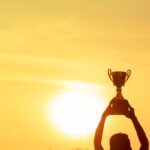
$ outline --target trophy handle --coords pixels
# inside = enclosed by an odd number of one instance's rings
[[[127,74],[126,72],[127,76],[127,77],[125,81],[126,82],[129,78],[131,74],[131,70],[127,70]]]
[[[112,76],[112,70],[110,69],[108,69],[108,75],[111,81],[113,81]]]

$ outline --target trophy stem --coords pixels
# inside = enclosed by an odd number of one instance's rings
[[[123,100],[124,98],[121,92],[122,90],[122,89],[117,87],[116,89],[117,93],[115,99],[118,99]]]

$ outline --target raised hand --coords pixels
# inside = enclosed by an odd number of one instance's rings
[[[112,105],[113,101],[110,101],[109,105],[107,107],[103,113],[102,116],[104,117],[108,117],[106,116],[111,115],[112,109]]]
[[[132,107],[131,106],[128,102],[128,111],[124,114],[126,117],[131,119],[135,117],[134,108]]]

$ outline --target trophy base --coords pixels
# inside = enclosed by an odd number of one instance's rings
[[[111,111],[111,115],[122,115],[127,114],[129,110],[128,109],[128,101],[124,99],[115,99],[115,97],[112,101],[111,108],[112,108]]]

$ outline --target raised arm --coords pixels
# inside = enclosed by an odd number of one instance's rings
[[[104,126],[106,118],[110,113],[111,106],[109,103],[109,105],[106,109],[102,115],[101,119],[96,130],[94,140],[94,146],[95,150],[103,150],[102,143],[102,138]]]
[[[149,148],[149,143],[146,135],[143,129],[136,116],[135,115],[134,110],[129,104],[129,112],[126,116],[131,119],[134,126],[139,140],[141,145],[140,150],[148,150]]]

